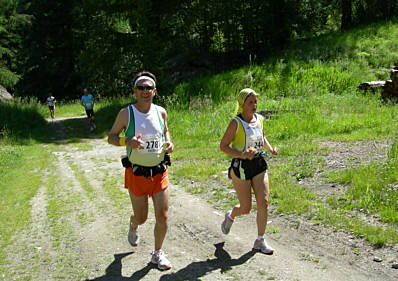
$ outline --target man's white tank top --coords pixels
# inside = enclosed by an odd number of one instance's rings
[[[131,137],[141,135],[145,146],[143,149],[134,149],[128,150],[129,159],[132,164],[149,167],[158,165],[164,158],[165,153],[163,149],[164,140],[163,129],[164,126],[156,105],[152,104],[148,113],[142,113],[136,109],[134,105],[130,105],[129,112],[129,123],[126,130],[126,136]],[[130,122],[134,122],[133,130],[129,129],[131,126]],[[130,115],[134,113],[134,118]]]

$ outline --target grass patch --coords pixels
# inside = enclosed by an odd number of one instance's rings
[[[391,223],[398,226],[398,185],[398,143],[396,139],[390,149],[388,155],[388,160],[384,163],[372,162],[371,164],[345,170],[338,172],[331,172],[327,174],[328,180],[349,186],[347,192],[335,200],[331,198],[328,203],[333,207],[338,207],[347,210],[360,210],[368,214],[379,214],[382,222]]]
[[[132,205],[131,204],[128,191],[128,190],[124,188],[124,180],[123,175],[120,175],[120,177],[111,177],[109,176],[109,172],[104,170],[104,178],[106,179],[104,183],[104,189],[109,198],[112,198],[112,202],[114,206],[116,211],[118,211],[121,217],[126,215],[124,210],[126,206]]]
[[[81,270],[80,266],[83,266],[79,261],[76,235],[72,226],[72,222],[68,219],[71,217],[75,217],[76,221],[84,225],[87,221],[87,215],[79,210],[76,206],[82,206],[84,201],[81,195],[70,190],[66,186],[72,184],[70,183],[57,181],[56,177],[50,177],[47,193],[49,194],[47,209],[47,214],[51,226],[52,246],[54,250],[58,253],[52,263],[55,264],[56,270],[55,278],[87,278],[88,274]],[[70,193],[69,195],[65,196],[65,193]]]
[[[320,262],[320,258],[316,257],[315,257],[312,255],[308,253],[300,253],[300,255],[299,255],[301,259],[307,261],[311,261],[315,263],[319,263]]]
[[[267,233],[273,234],[277,233],[281,232],[280,231],[279,227],[275,226],[270,226],[272,227],[267,227]]]
[[[0,142],[7,142],[15,144],[25,144],[29,145],[32,139],[39,140],[43,140],[43,135],[45,135],[46,127],[46,121],[40,113],[40,104],[35,100],[24,100],[16,99],[11,103],[4,103],[0,102]]]
[[[94,188],[86,177],[82,172],[82,167],[78,167],[75,165],[70,161],[68,161],[68,164],[74,172],[74,176],[76,177],[79,182],[81,187],[85,190],[85,194],[88,198],[88,199],[92,200],[92,201],[96,199],[96,192]]]
[[[4,276],[5,272],[6,247],[13,242],[12,237],[17,233],[27,228],[31,223],[31,206],[30,201],[35,195],[43,182],[41,171],[45,169],[49,166],[51,159],[51,155],[48,157],[42,157],[46,152],[42,146],[33,143],[29,146],[18,146],[2,145],[0,149],[0,223],[1,227],[0,238],[0,276]]]
[[[82,106],[80,102],[80,98],[78,98],[78,99],[65,102],[63,101],[57,101],[54,112],[56,117],[83,116],[81,117],[86,116],[85,110],[83,106]],[[48,118],[50,117],[48,107],[45,103],[41,109],[41,113],[42,113],[44,117]]]

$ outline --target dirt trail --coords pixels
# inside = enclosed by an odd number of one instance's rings
[[[398,247],[374,249],[365,242],[348,234],[308,222],[294,216],[281,216],[270,214],[271,226],[279,227],[279,232],[267,235],[267,240],[277,250],[272,257],[251,251],[256,234],[255,213],[237,219],[229,235],[223,235],[219,227],[224,216],[201,198],[187,193],[177,185],[170,185],[169,230],[163,247],[174,267],[163,273],[149,262],[153,244],[154,217],[152,206],[147,223],[140,228],[141,242],[138,247],[131,247],[127,241],[127,228],[131,207],[127,192],[123,187],[123,170],[119,160],[125,148],[111,146],[93,134],[87,133],[84,145],[66,141],[65,132],[67,128],[60,122],[55,122],[57,151],[52,151],[55,158],[54,166],[43,172],[43,185],[32,200],[32,214],[33,225],[15,237],[15,243],[9,247],[9,280],[121,280],[398,280],[398,270],[391,268],[392,263],[397,261]],[[381,262],[372,261],[376,256],[382,258]],[[85,119],[75,121],[85,126]]]

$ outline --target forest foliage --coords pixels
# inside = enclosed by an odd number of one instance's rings
[[[138,0],[134,1],[114,0],[51,1],[47,0],[1,0],[0,5],[0,83],[16,96],[45,98],[49,92],[53,92],[59,100],[79,97],[82,88],[87,88],[98,96],[126,95],[131,91],[132,77],[139,71],[146,69],[156,74],[163,94],[167,94],[177,83],[208,72],[220,72],[230,67],[248,63],[249,57],[262,60],[272,55],[293,40],[310,38],[371,22],[391,19],[398,10],[398,0],[245,0],[181,0]]]

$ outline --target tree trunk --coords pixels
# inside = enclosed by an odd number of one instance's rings
[[[352,25],[352,0],[341,0],[342,15],[341,24],[341,29],[343,30],[345,30],[349,29]]]

